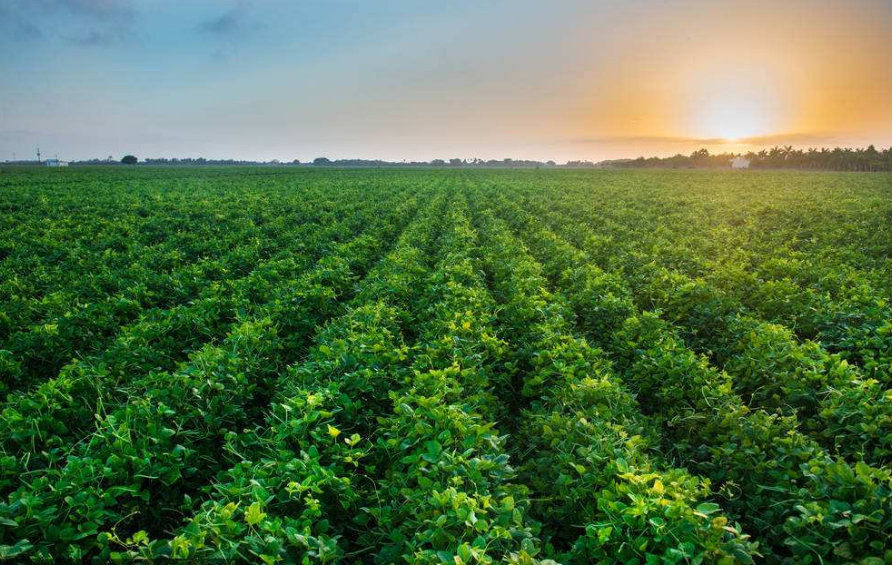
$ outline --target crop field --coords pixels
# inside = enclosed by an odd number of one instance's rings
[[[698,171],[102,167],[44,170],[0,168],[0,560],[93,562],[155,560],[225,563],[589,564],[822,563],[892,564],[892,174]]]

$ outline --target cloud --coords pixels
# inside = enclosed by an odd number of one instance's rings
[[[87,17],[102,21],[130,21],[135,15],[135,9],[130,0],[38,0],[38,3],[49,9],[63,9],[73,14]]]
[[[779,145],[813,145],[831,143],[835,141],[836,137],[830,134],[811,132],[803,132],[799,133],[787,133],[758,136],[753,136],[731,140],[723,138],[703,138],[683,136],[651,136],[647,135],[627,136],[598,136],[572,139],[572,142],[580,144],[642,143],[673,145],[751,145],[756,146]]]
[[[597,136],[573,139],[573,143],[586,144],[629,143],[682,144],[699,143],[706,144],[715,144],[724,142],[724,140],[719,138],[699,138],[676,136],[661,136],[639,135],[634,136],[613,135],[609,136]]]
[[[754,145],[800,145],[829,144],[839,140],[837,137],[831,134],[825,133],[789,133],[785,134],[780,134],[750,137],[739,140],[739,143]]]
[[[233,7],[216,17],[203,21],[196,26],[197,32],[205,36],[214,38],[215,48],[210,55],[211,60],[218,64],[224,65],[228,63],[237,51],[242,40],[263,28],[262,24],[252,21],[248,13],[248,3],[244,0],[239,0]]]
[[[108,32],[95,29],[92,29],[85,33],[78,35],[67,36],[66,39],[70,42],[77,45],[85,47],[92,47],[104,45],[111,43],[119,36]]]
[[[247,31],[251,28],[245,20],[245,3],[241,0],[232,8],[219,16],[203,22],[197,26],[198,31],[204,33],[212,35],[225,36],[233,35]]]
[[[132,0],[0,0],[0,28],[4,22],[9,32],[8,37],[18,41],[24,41],[50,38],[54,37],[79,46],[96,46],[124,40],[132,35],[133,23],[137,14]],[[40,22],[40,27],[34,24],[34,20]]]
[[[22,41],[39,39],[43,37],[43,32],[37,27],[29,21],[22,21],[17,24],[13,33],[15,38]]]

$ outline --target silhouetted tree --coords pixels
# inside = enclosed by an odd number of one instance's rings
[[[791,169],[853,171],[892,171],[892,148],[878,151],[875,146],[871,145],[865,149],[837,148],[810,148],[806,150],[796,149],[790,146],[763,149],[757,152],[750,151],[743,155],[750,161],[750,168],[763,169]],[[706,149],[700,149],[689,156],[679,155],[666,158],[651,157],[603,162],[604,165],[616,167],[656,168],[728,168],[732,159],[739,154],[727,153],[711,155]],[[573,166],[575,162],[569,162],[568,166]]]
[[[138,160],[136,156],[132,155],[126,155],[121,159],[121,163],[127,165],[133,165],[137,164]]]

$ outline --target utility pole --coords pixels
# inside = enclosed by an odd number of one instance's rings
[[[41,162],[39,146],[37,149],[37,158],[38,166]]]

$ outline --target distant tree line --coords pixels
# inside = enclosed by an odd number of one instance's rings
[[[358,167],[399,167],[403,166],[412,167],[499,167],[522,168],[559,167],[554,161],[519,160],[508,158],[499,160],[493,159],[487,160],[476,158],[469,159],[453,158],[447,160],[441,159],[434,159],[430,161],[406,161],[396,162],[381,160],[351,159],[343,159],[331,160],[324,157],[320,157],[313,160],[312,165],[317,166]],[[588,162],[589,166],[595,166],[595,163]]]
[[[665,158],[655,157],[606,161],[601,162],[600,166],[636,168],[729,168],[732,158],[743,157],[750,161],[749,168],[762,169],[794,169],[840,171],[881,171],[892,172],[892,147],[880,151],[871,145],[863,149],[839,148],[823,148],[795,149],[791,146],[779,147],[760,151],[737,154],[733,153],[710,154],[705,148],[694,152],[687,156],[679,154]]]
[[[430,161],[395,161],[360,159],[338,159],[334,160],[324,157],[315,158],[312,162],[304,163],[296,159],[289,161],[282,161],[275,159],[268,161],[222,159],[208,159],[200,158],[148,158],[141,160],[138,164],[156,166],[281,166],[386,167],[499,167],[522,168],[557,167],[596,167],[596,163],[589,161],[571,161],[564,165],[559,165],[554,161],[519,160],[510,158],[485,160],[476,158],[470,159],[451,158],[447,160],[441,159],[434,159]],[[72,161],[70,165],[116,165],[125,162],[109,158]],[[127,155],[125,164],[136,164],[134,155]],[[28,164],[32,161],[19,161],[18,164]]]
[[[252,165],[283,166],[281,165],[301,165],[300,161],[296,159],[292,161],[283,162],[276,159],[269,161],[239,160],[227,159],[209,159],[198,157],[200,158],[147,158],[141,162],[146,165],[176,165],[181,166],[185,165],[189,166],[196,165],[229,166]]]
[[[743,157],[749,160],[749,168],[760,169],[795,169],[841,171],[883,171],[892,172],[892,147],[880,151],[871,145],[863,149],[839,148],[825,148],[795,149],[791,146],[777,147],[756,152],[711,154],[704,148],[687,155],[678,154],[670,157],[643,157],[595,162],[584,160],[572,160],[560,165],[553,161],[506,159],[455,158],[426,161],[395,161],[360,159],[331,159],[320,156],[307,164],[298,160],[282,161],[275,159],[269,161],[193,158],[149,158],[142,160],[140,164],[158,166],[297,166],[334,167],[435,167],[480,168],[576,168],[610,167],[621,168],[729,168],[734,157]],[[136,157],[129,155],[120,161],[111,158],[73,161],[69,165],[113,165],[121,163],[136,164]],[[33,161],[17,161],[11,164],[37,164]]]
[[[314,166],[323,167],[327,166],[340,167],[496,167],[519,168],[562,167],[596,167],[596,163],[589,161],[570,161],[565,165],[559,165],[554,161],[521,160],[508,158],[498,160],[494,159],[487,160],[476,158],[469,159],[453,158],[447,160],[441,159],[434,159],[430,161],[395,161],[360,159],[338,159],[334,160],[324,157],[319,157],[308,163],[303,163],[297,159],[290,161],[273,160],[269,161],[193,158],[147,158],[138,162],[143,165],[160,166],[199,166],[203,165],[218,166]],[[70,165],[112,165],[123,163],[110,157],[106,159],[97,159],[72,161]],[[132,164],[135,157],[127,155],[128,163]]]

